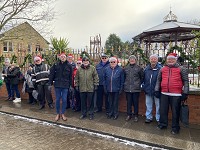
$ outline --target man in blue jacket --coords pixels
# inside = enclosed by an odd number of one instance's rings
[[[108,101],[108,95],[109,94],[105,93],[103,85],[104,76],[105,68],[109,66],[110,62],[108,60],[108,56],[106,54],[102,54],[101,56],[101,60],[99,64],[96,65],[96,69],[98,74],[99,80],[99,85],[97,91],[97,98],[96,102],[97,110],[94,111],[96,112],[100,112],[102,111],[103,101],[103,96],[105,96],[105,105],[106,113],[108,113],[109,106]]]
[[[152,56],[151,54],[149,61],[150,59],[150,64],[148,65],[147,66],[144,71],[144,76],[143,89],[145,93],[146,97],[146,118],[145,123],[149,123],[152,122],[153,118],[152,112],[153,110],[153,103],[155,103],[156,109],[156,120],[159,124],[160,115],[159,108],[160,110],[160,105],[159,98],[155,97],[154,92],[155,94],[155,87],[157,79],[158,73],[162,66],[158,63],[158,56],[157,54],[153,54]]]

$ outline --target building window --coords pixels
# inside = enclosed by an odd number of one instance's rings
[[[36,51],[40,51],[40,45],[36,45]]]
[[[31,44],[28,44],[28,52],[31,53],[32,52],[32,48]]]
[[[13,51],[13,43],[11,42],[3,42],[3,51],[6,52]]]

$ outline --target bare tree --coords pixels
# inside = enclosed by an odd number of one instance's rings
[[[45,25],[47,28],[47,23],[53,20],[55,15],[54,8],[54,6],[53,5],[56,0],[0,0],[0,32],[7,30],[23,22],[27,21],[31,24],[37,28],[39,27],[41,30]]]

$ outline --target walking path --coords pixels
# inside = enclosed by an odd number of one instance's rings
[[[42,110],[38,110],[38,106],[26,104],[26,100],[24,100],[20,103],[15,104],[12,102],[6,101],[2,98],[0,98],[0,113],[15,114],[13,115],[23,116],[27,118],[38,119],[38,120],[65,126],[65,127],[78,129],[81,131],[87,132],[91,134],[102,135],[109,137],[113,136],[118,139],[136,142],[149,145],[155,147],[160,147],[166,149],[180,149],[199,150],[200,146],[200,125],[192,125],[188,128],[186,128],[181,125],[181,129],[179,135],[172,135],[170,132],[170,126],[165,130],[159,130],[155,127],[157,126],[156,121],[149,124],[144,123],[146,117],[142,116],[139,117],[139,122],[135,122],[131,119],[129,122],[125,122],[126,114],[122,112],[117,120],[107,119],[105,112],[95,114],[94,120],[90,120],[88,118],[81,120],[79,119],[80,115],[80,112],[73,112],[72,110],[68,109],[66,113],[68,120],[66,121],[60,120],[57,122],[54,121],[55,115],[55,109],[50,109],[46,107]]]

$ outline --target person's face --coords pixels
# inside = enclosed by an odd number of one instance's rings
[[[90,65],[89,64],[89,60],[85,59],[87,60],[83,60],[83,62],[82,62],[84,66]]]
[[[129,61],[130,64],[135,64],[136,62],[137,61],[133,58],[130,58]]]
[[[108,61],[108,57],[101,57],[102,62],[105,63]]]
[[[60,58],[61,62],[65,62],[67,59],[65,55],[61,55]]]
[[[82,62],[79,61],[76,63],[77,67],[80,67],[82,63]]]
[[[37,65],[41,64],[42,60],[40,59],[36,59],[35,62],[35,64],[39,64]]]
[[[70,64],[73,60],[73,58],[71,57],[67,57],[67,60]]]
[[[150,60],[151,65],[156,65],[158,61],[158,58],[156,57],[151,57]]]
[[[9,66],[11,64],[9,62],[5,62],[5,66]]]
[[[174,65],[175,64],[177,60],[174,58],[167,58],[167,60],[166,60],[168,65]]]
[[[117,61],[116,60],[112,60],[111,62],[110,60],[110,64],[111,68],[113,68],[117,66]]]

